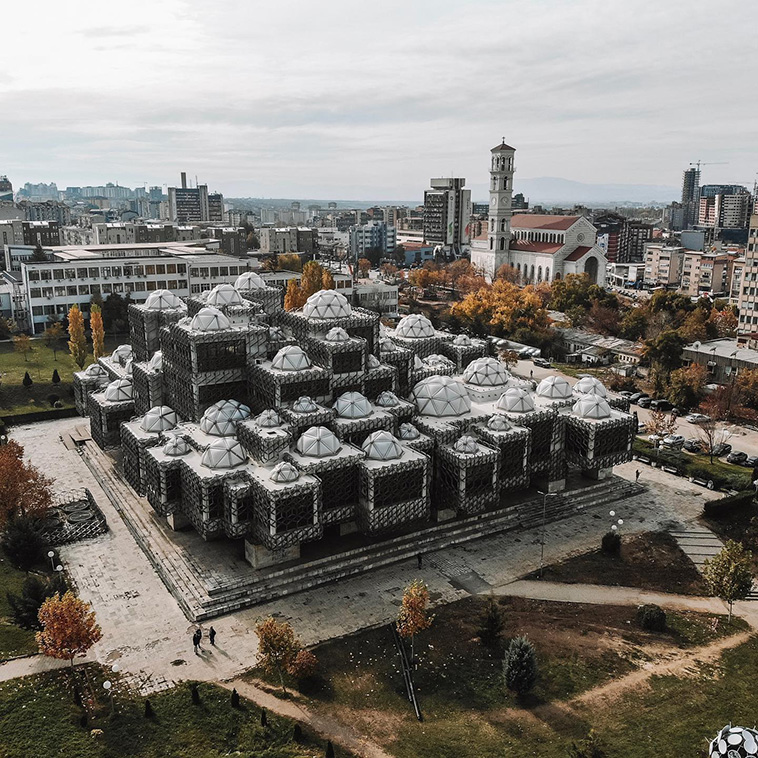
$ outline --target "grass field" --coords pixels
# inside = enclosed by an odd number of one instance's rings
[[[7,592],[20,593],[21,587],[27,574],[12,567],[4,554],[0,550],[0,661],[13,657],[37,652],[37,646],[35,642],[33,632],[22,629],[12,624],[9,619],[10,609],[7,600]]]

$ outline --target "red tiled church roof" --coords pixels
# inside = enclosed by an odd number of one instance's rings
[[[565,246],[560,243],[537,242],[524,240],[512,240],[510,244],[510,249],[517,252],[528,252],[548,254],[555,254]]]
[[[569,261],[575,261],[579,260],[591,250],[592,248],[588,246],[579,246],[567,256],[564,260]]]
[[[511,228],[518,229],[537,229],[565,231],[575,224],[581,216],[564,216],[544,214],[517,214],[512,217],[511,224]]]

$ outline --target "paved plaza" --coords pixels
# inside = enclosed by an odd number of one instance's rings
[[[403,587],[417,576],[427,582],[435,602],[447,602],[492,588],[500,591],[539,565],[539,530],[511,531],[426,555],[419,571],[415,559],[223,616],[199,625],[206,629],[212,624],[218,633],[216,649],[205,645],[201,656],[193,653],[191,635],[196,626],[188,621],[75,448],[64,446],[61,438],[83,422],[79,417],[13,428],[11,436],[24,446],[28,459],[56,481],[56,491],[89,487],[107,519],[110,530],[101,537],[61,548],[62,561],[84,599],[92,602],[104,635],[90,656],[108,665],[116,662],[147,691],[180,679],[218,680],[232,678],[255,664],[258,643],[253,628],[257,619],[269,615],[289,619],[304,643],[309,645],[394,619]],[[661,529],[680,530],[699,515],[707,492],[685,480],[645,467],[641,481],[649,485],[648,491],[614,504],[627,532]],[[580,515],[546,526],[545,561],[550,562],[596,546],[609,525],[608,506],[601,503]],[[48,666],[37,658],[0,666],[0,680]],[[617,466],[616,473],[633,481],[636,463]]]

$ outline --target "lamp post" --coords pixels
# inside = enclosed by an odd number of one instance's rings
[[[55,561],[54,563],[55,551],[51,550],[47,552],[47,556],[50,560],[51,564],[51,570],[55,571]]]
[[[541,537],[540,541],[541,545],[540,559],[539,578],[543,578],[544,558],[545,537],[546,529],[546,502],[548,496],[557,496],[558,493],[552,493],[540,491],[538,489],[538,494],[542,495],[543,499],[542,506],[542,514]]]
[[[105,691],[109,694],[110,698],[111,710],[111,716],[114,712],[114,705],[113,690],[111,681],[105,680],[102,685]]]

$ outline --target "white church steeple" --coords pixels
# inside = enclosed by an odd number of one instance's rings
[[[505,263],[509,263],[509,251],[511,228],[513,181],[515,148],[507,145],[503,139],[502,143],[491,150],[489,224],[488,233],[489,249],[494,255],[494,273]]]

